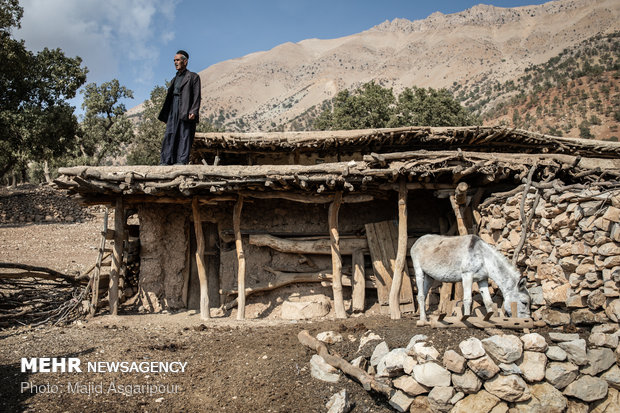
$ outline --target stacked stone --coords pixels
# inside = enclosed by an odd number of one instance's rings
[[[359,357],[351,362],[395,388],[388,403],[398,412],[414,411],[479,413],[520,412],[585,412],[590,411],[603,412],[620,411],[620,369],[617,361],[620,356],[618,325],[604,324],[595,327],[586,341],[577,334],[549,333],[549,342],[537,332],[521,335],[495,335],[482,340],[471,338],[460,342],[458,351],[450,349],[441,356],[434,347],[426,343],[427,336],[415,335],[406,348],[390,349],[385,341],[376,345],[370,358]],[[311,362],[311,374],[315,378],[337,384],[342,374],[327,364],[320,356],[314,355]],[[335,342],[331,334],[329,342]],[[318,335],[317,340],[326,337]]]
[[[48,186],[25,185],[15,190],[10,191],[6,190],[0,194],[0,224],[13,224],[39,222],[83,222],[93,217],[92,211],[87,208],[80,205],[72,198]]]
[[[539,315],[552,326],[570,324],[591,325],[611,320],[618,323],[620,315],[620,190],[586,189],[579,191],[565,191],[561,185],[556,185],[552,188],[543,190],[518,261],[519,268],[528,279],[528,284],[534,310],[539,309]],[[504,200],[488,205],[481,209],[480,237],[493,245],[507,257],[511,258],[522,235],[520,209],[522,194],[517,194]],[[526,198],[525,215],[529,215],[535,196],[532,190]]]

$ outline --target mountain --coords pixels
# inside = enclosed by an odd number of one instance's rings
[[[399,92],[405,87],[464,87],[482,82],[502,83],[517,79],[533,66],[543,64],[564,51],[598,35],[605,35],[620,30],[620,0],[557,0],[540,5],[511,8],[503,8],[480,4],[462,12],[447,15],[437,12],[422,20],[414,21],[399,19],[382,23],[366,31],[337,39],[310,39],[295,43],[286,43],[269,50],[212,65],[201,72],[203,117],[221,128],[232,131],[271,130],[280,125],[290,129],[301,126],[295,122],[307,112],[318,112],[322,104],[344,88],[355,88],[371,80]],[[137,115],[141,109],[136,106],[129,114]]]
[[[482,117],[485,125],[501,125],[546,133],[558,136],[567,135],[618,141],[620,120],[620,31],[604,35],[597,35],[563,51],[543,64],[531,66],[519,78],[502,83],[486,79],[465,85],[454,85],[451,89],[456,98]]]

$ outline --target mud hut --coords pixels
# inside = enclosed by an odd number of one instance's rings
[[[339,318],[375,305],[396,319],[402,312],[414,311],[414,289],[406,252],[417,237],[427,233],[454,234],[481,233],[492,243],[510,242],[504,252],[525,270],[525,261],[532,233],[537,233],[527,212],[538,210],[533,198],[543,190],[596,189],[607,195],[606,206],[619,192],[620,143],[547,136],[520,130],[487,127],[407,128],[340,131],[265,133],[198,133],[192,152],[191,166],[131,166],[62,168],[56,186],[78,196],[84,204],[112,205],[115,209],[115,260],[109,287],[111,311],[116,313],[127,215],[136,213],[139,219],[140,259],[139,298],[145,311],[200,309],[203,317],[209,317],[208,308],[237,308],[237,318],[244,318],[246,301],[259,304],[249,317],[261,317],[272,313],[287,318],[322,316],[331,311]],[[515,223],[506,234],[500,224],[506,199],[518,195],[528,203],[508,213]],[[437,290],[429,303],[446,306],[459,300],[459,290],[448,284]],[[620,241],[617,223],[610,221],[606,237],[613,243]],[[528,278],[530,289],[541,288],[541,280],[534,275]]]

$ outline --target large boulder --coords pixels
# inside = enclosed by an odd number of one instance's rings
[[[318,318],[326,316],[330,310],[330,305],[329,301],[326,297],[325,300],[309,301],[291,301],[285,300],[281,306],[281,316],[283,319],[296,320],[301,320]]]
[[[478,376],[471,370],[467,369],[465,372],[460,374],[456,373],[452,373],[452,383],[456,390],[465,393],[475,393],[479,391],[482,385],[482,382]]]
[[[496,375],[500,370],[493,360],[487,355],[483,357],[467,361],[468,367],[481,378],[484,380],[487,380]]]
[[[383,341],[376,346],[371,356],[370,361],[371,366],[376,367],[382,358],[390,352],[388,345],[385,341]]]
[[[412,375],[417,382],[427,387],[446,386],[450,386],[451,382],[451,375],[449,371],[434,362],[427,362],[429,363],[419,364],[413,367]]]
[[[340,373],[337,369],[330,365],[319,355],[314,354],[310,360],[311,372],[311,376],[319,380],[331,383],[335,383],[339,381],[340,377]]]
[[[608,348],[599,348],[595,349],[589,349],[587,352],[588,364],[586,368],[582,369],[581,373],[594,376],[608,369],[615,364],[616,360],[615,356],[614,351]]]
[[[557,343],[567,353],[567,357],[569,361],[580,366],[588,364],[588,361],[586,349],[586,343],[584,339],[576,339],[576,340]]]
[[[482,344],[487,354],[488,354],[495,360],[502,363],[512,363],[521,358],[523,350],[523,343],[517,336],[511,335],[495,335],[482,340]]]
[[[462,341],[459,345],[461,352],[466,359],[474,359],[482,357],[486,354],[481,341],[478,339],[473,337],[466,340]]]
[[[468,396],[456,403],[451,413],[489,413],[494,407],[500,403],[500,399],[492,394],[484,390],[482,390],[474,394]]]
[[[529,351],[525,351],[523,355],[522,361],[520,362],[519,367],[525,380],[529,382],[535,382],[543,380],[545,377],[545,369],[547,361],[547,358],[544,353]]]
[[[602,399],[607,395],[608,389],[608,383],[603,379],[586,375],[583,375],[577,380],[569,384],[564,390],[564,395],[574,397],[586,402],[591,402]]]
[[[395,388],[399,389],[408,394],[412,396],[416,396],[422,394],[429,393],[429,388],[420,384],[412,377],[408,375],[403,375],[393,380],[392,384]]]
[[[530,390],[532,397],[529,401],[521,402],[515,404],[516,411],[520,413],[563,413],[567,406],[567,400],[560,391],[548,383],[541,383],[530,386]]]
[[[378,363],[376,367],[376,373],[377,377],[393,377],[403,373],[404,366],[407,362],[407,359],[411,357],[407,354],[407,350],[403,348],[398,348],[392,350],[383,356]]]
[[[438,412],[449,412],[452,408],[451,400],[455,393],[453,387],[437,386],[432,389],[428,395],[428,400],[432,410]]]
[[[523,343],[523,350],[528,351],[544,352],[548,349],[548,344],[543,336],[537,333],[531,333],[521,336],[520,338]]]
[[[484,383],[485,390],[503,400],[510,402],[516,402],[528,400],[531,398],[529,387],[521,377],[517,375],[509,375],[505,376],[501,375],[497,375]]]
[[[546,380],[556,388],[561,390],[574,381],[577,377],[579,373],[579,368],[575,364],[568,362],[552,362],[548,364],[545,375]]]
[[[455,351],[453,350],[447,350],[444,354],[443,359],[443,363],[446,368],[451,371],[455,373],[459,373],[459,374],[464,372],[466,367],[466,359]]]

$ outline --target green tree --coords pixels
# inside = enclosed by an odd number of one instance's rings
[[[133,128],[131,122],[125,114],[127,108],[119,101],[124,98],[133,98],[133,92],[120,84],[116,78],[111,81],[102,83],[100,87],[95,83],[88,84],[83,91],[84,99],[82,106],[85,111],[85,116],[81,126],[82,135],[79,140],[81,154],[88,159],[90,164],[99,165],[107,157],[117,156],[122,153],[126,144],[130,143],[133,138]]]
[[[395,98],[392,89],[384,88],[372,81],[351,92],[344,90],[338,93],[333,100],[331,108],[327,108],[320,114],[315,122],[315,127],[322,130],[378,128],[387,127],[389,121],[392,115]]]
[[[458,103],[447,89],[422,88],[414,87],[412,88],[405,88],[399,96],[395,109],[389,124],[390,127],[412,126],[465,126],[477,124],[481,122],[467,110]]]
[[[161,145],[165,130],[166,124],[157,119],[166,96],[167,88],[163,86],[157,86],[150,92],[150,99],[144,102],[144,110],[141,116],[137,129],[137,134],[128,156],[128,164],[133,165],[157,165],[160,161],[160,157]]]
[[[85,83],[87,70],[81,66],[81,58],[67,58],[60,49],[45,49],[35,54],[27,50],[23,41],[14,40],[11,36],[11,30],[19,27],[23,11],[17,0],[0,0],[0,59],[3,63],[0,67],[0,143],[0,176],[4,176],[8,171],[19,169],[29,161],[46,161],[64,154],[73,147],[78,126],[74,113],[74,108],[67,103],[67,99],[75,98],[76,90]]]

